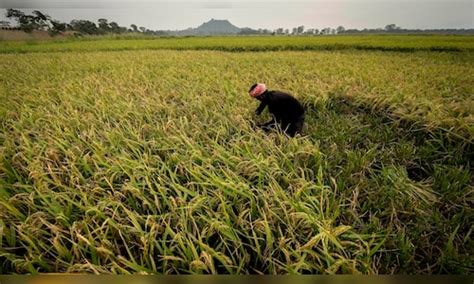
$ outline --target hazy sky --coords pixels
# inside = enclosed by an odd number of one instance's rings
[[[195,27],[212,18],[217,19],[227,19],[237,27],[267,28],[272,29],[280,27],[291,28],[302,24],[307,28],[314,28],[335,27],[341,24],[347,28],[377,28],[393,23],[404,28],[474,28],[474,0],[342,0],[282,1],[263,0],[257,1],[246,0],[238,1],[226,1],[218,0],[210,1],[188,0],[184,1],[132,0],[11,0],[0,0],[0,19],[5,20],[6,8],[24,8],[28,13],[32,9],[38,9],[56,19],[68,22],[73,19],[88,19],[96,22],[98,18],[106,18],[110,21],[115,21],[124,27],[134,24],[152,29],[182,29],[190,27]]]

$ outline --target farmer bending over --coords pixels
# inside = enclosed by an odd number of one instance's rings
[[[255,112],[257,116],[260,115],[267,105],[272,116],[272,120],[264,124],[258,126],[267,131],[273,128],[278,124],[285,133],[293,138],[297,134],[301,134],[304,122],[304,114],[305,112],[303,107],[292,95],[278,91],[267,90],[264,84],[259,83],[252,86],[249,91],[250,96],[262,102]]]

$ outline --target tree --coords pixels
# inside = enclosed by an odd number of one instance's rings
[[[59,22],[55,20],[51,20],[51,25],[52,25],[48,31],[49,31],[50,35],[54,36],[60,34],[60,33],[65,31],[66,29],[66,24],[64,23]]]
[[[388,31],[393,31],[399,29],[396,25],[397,24],[389,24],[385,26],[385,30]]]
[[[26,15],[22,12],[18,10],[14,9],[7,9],[6,17],[9,18],[13,19],[19,23],[20,23],[20,25],[22,20],[23,22]]]
[[[32,22],[36,30],[44,30],[49,29],[50,26],[49,23],[51,21],[51,17],[37,10],[35,10],[31,13],[34,15],[32,19]]]
[[[280,35],[284,33],[284,29],[282,28],[278,28],[277,30],[276,28],[276,32],[275,30],[276,34],[278,34]]]
[[[109,25],[109,31],[113,33],[121,33],[121,27],[115,22],[110,22]]]
[[[345,28],[342,26],[338,26],[336,29],[337,33],[340,34],[345,32]]]
[[[70,22],[70,26],[72,30],[77,31],[81,33],[93,35],[95,34],[99,34],[100,32],[99,28],[97,27],[95,23],[87,20],[73,20]]]
[[[12,9],[8,9],[6,15],[7,18],[11,18],[17,21],[20,29],[28,33],[34,30],[47,30],[53,35],[57,34],[66,29],[66,25],[57,21],[51,19],[51,17],[37,10],[33,10],[32,15],[27,15],[23,12],[19,10]]]
[[[239,32],[237,33],[241,35],[245,35],[258,34],[259,32],[260,31],[249,28],[241,28]]]
[[[7,9],[6,17],[9,18],[14,19],[19,25],[20,30],[24,31],[25,32],[30,33],[34,30],[37,29],[38,25],[36,21],[37,17],[29,15],[27,15],[19,10],[13,9]]]
[[[304,26],[302,25],[303,26],[298,26],[297,29],[297,34],[302,34],[304,30]]]
[[[296,27],[292,29],[292,34],[295,35],[297,34],[298,30]]]
[[[145,27],[139,27],[140,31],[143,33],[145,33],[146,29]]]
[[[9,8],[11,9],[7,9],[6,17],[8,18],[12,18],[16,20],[26,15],[24,13],[18,10]]]
[[[131,24],[130,26],[133,32],[138,32],[138,28],[135,24]]]
[[[314,34],[317,35],[320,33],[319,29],[314,29]]]
[[[102,33],[106,33],[110,31],[110,26],[109,28],[108,20],[104,18],[100,18],[99,20],[98,18],[98,28]]]
[[[331,30],[331,28],[327,27],[325,29],[324,27],[321,31],[321,34],[325,35],[330,34]]]

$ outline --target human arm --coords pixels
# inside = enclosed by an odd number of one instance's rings
[[[259,106],[256,110],[255,113],[256,115],[260,115],[263,111],[267,105],[267,103],[263,101],[262,101]]]

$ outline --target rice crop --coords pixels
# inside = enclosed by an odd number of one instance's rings
[[[234,52],[263,51],[300,51],[323,50],[343,50],[347,49],[358,50],[367,50],[396,51],[404,52],[425,51],[474,51],[474,36],[446,35],[359,35],[355,36],[343,35],[341,36],[301,36],[297,37],[279,36],[249,36],[197,37],[171,37],[129,38],[115,38],[101,36],[72,39],[59,39],[55,40],[18,42],[12,41],[0,41],[0,53],[60,52],[75,51],[73,52],[106,51],[157,49],[188,50],[216,50]]]
[[[280,51],[233,53],[217,51],[124,50],[116,51],[25,53],[0,54],[0,130],[0,273],[44,273],[48,272],[133,274],[166,273],[316,274],[443,273],[473,274],[474,268],[472,253],[473,193],[472,159],[474,74],[474,55],[470,52],[411,52],[341,50],[329,51]],[[257,104],[245,91],[256,81],[266,83],[270,88],[288,91],[304,103],[308,113],[303,136],[291,139],[278,132],[266,134],[253,128],[251,122],[268,120],[268,112],[261,118],[252,117]],[[33,50],[70,43],[46,43],[24,47]],[[99,41],[92,47],[100,50],[109,43]],[[71,43],[74,48],[87,45],[82,41]],[[129,39],[126,44],[133,47],[135,42]]]

